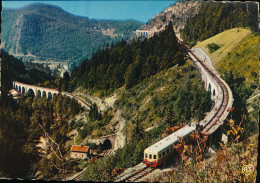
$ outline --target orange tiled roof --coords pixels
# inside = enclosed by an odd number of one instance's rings
[[[9,92],[10,94],[14,96],[21,95],[22,93],[17,90],[13,89],[12,88]]]
[[[82,146],[82,147],[78,145],[74,145],[71,147],[71,151],[82,152],[88,152],[89,148],[89,146]]]
[[[11,93],[15,91],[17,90],[14,89],[12,89],[8,92]]]

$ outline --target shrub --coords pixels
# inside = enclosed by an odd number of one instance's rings
[[[207,49],[208,48],[210,53],[212,53],[217,50],[222,46],[216,43],[211,43],[207,45]]]

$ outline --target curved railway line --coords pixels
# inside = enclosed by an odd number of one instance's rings
[[[224,118],[226,118],[228,113],[225,113],[228,109],[232,107],[233,99],[231,91],[225,82],[207,66],[203,63],[204,62],[190,50],[184,43],[179,40],[179,44],[183,45],[191,59],[195,62],[198,62],[208,73],[217,84],[220,89],[215,104],[210,113],[199,123],[203,128],[201,132],[206,135],[210,135],[219,127],[213,128],[216,125],[221,125],[221,123],[220,119],[224,120]],[[154,171],[155,169],[149,167],[144,165],[137,169],[130,173],[124,173],[115,179],[115,182],[123,181],[128,182],[135,182]],[[213,110],[213,114],[210,114],[212,112]],[[231,98],[228,97],[231,96]]]
[[[81,103],[86,107],[90,108],[90,105],[82,99],[79,97],[70,93],[66,92],[60,92],[63,94],[68,96],[72,98],[74,98]]]
[[[227,84],[199,58],[186,46],[183,42],[179,41],[180,44],[184,46],[185,49],[190,57],[194,62],[198,62],[202,68],[206,70],[206,71],[210,76],[216,83],[218,85],[217,87],[221,90],[219,90],[215,104],[210,113],[204,119],[198,123],[204,128],[200,131],[206,135],[210,135],[217,129],[219,125],[223,124],[224,119],[228,116],[227,109],[232,107],[232,105],[233,99],[231,91]],[[153,172],[155,169],[149,167],[144,165],[141,165],[140,167],[135,170],[131,173],[124,173],[115,179],[116,182],[119,181],[134,182],[139,180],[145,176]],[[90,105],[85,101],[79,97],[70,93],[65,92],[61,92],[61,94],[66,95],[72,98],[75,98],[79,103],[85,107],[90,108]],[[72,179],[77,181],[81,179],[84,174],[84,170],[77,175],[77,176]],[[107,156],[111,154],[112,150],[113,149],[108,149],[101,155],[103,156]]]
[[[217,109],[215,113],[210,120],[200,124],[204,127],[203,128],[202,133],[206,134],[204,135],[208,135],[212,134],[210,130],[212,129],[212,127],[218,123],[220,123],[220,119],[223,114],[228,108],[228,101],[229,99],[228,90],[227,88],[218,76],[208,67],[186,46],[185,45],[186,50],[196,59],[209,74],[217,83],[220,86],[221,90],[220,92],[217,100],[221,100],[220,104],[217,107],[216,105]]]

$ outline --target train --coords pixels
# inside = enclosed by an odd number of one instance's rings
[[[151,166],[149,167],[155,168],[163,164],[166,160],[174,151],[173,145],[178,143],[179,141],[179,137],[181,137],[184,139],[186,139],[191,133],[195,131],[197,126],[195,123],[190,123],[192,124],[187,125],[184,127],[173,133],[165,138],[161,140],[149,147],[144,150],[144,154],[143,163],[147,166]]]
[[[194,123],[189,124],[156,143],[149,147],[144,150],[143,159],[143,163],[147,166],[151,166],[149,167],[155,168],[165,163],[168,158],[174,151],[173,145],[178,143],[179,141],[178,137],[182,137],[184,140],[189,137],[189,135],[197,129],[202,127],[202,133],[209,135],[211,134],[209,132],[211,128],[217,128],[220,123],[219,118],[220,120],[221,116],[225,111],[228,106],[233,104],[228,102],[229,98],[227,89],[220,79],[209,69],[203,64],[201,65],[208,71],[217,82],[220,88],[219,95],[215,101],[214,106],[211,111],[205,118],[205,119],[196,124]],[[183,42],[179,41],[184,47],[196,60],[200,62],[199,60],[189,49]]]

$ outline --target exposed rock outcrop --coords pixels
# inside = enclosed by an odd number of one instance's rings
[[[197,1],[189,1],[187,2],[178,2],[165,9],[164,11],[156,15],[147,23],[142,28],[142,30],[151,31],[154,33],[149,35],[151,35],[151,36],[156,32],[163,30],[166,25],[171,21],[172,21],[176,33],[179,33],[179,30],[183,28],[188,20],[188,19],[192,17],[198,13],[202,5],[202,3]]]

